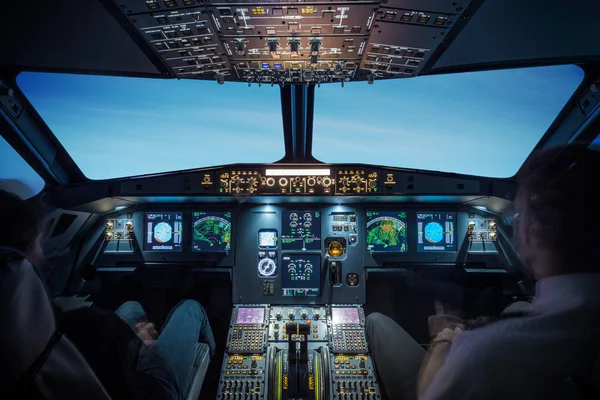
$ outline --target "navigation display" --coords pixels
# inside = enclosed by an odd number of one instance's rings
[[[332,324],[359,324],[360,320],[358,310],[356,307],[349,307],[345,308],[333,307],[332,310]]]
[[[319,295],[320,289],[320,255],[283,255],[282,275],[282,286],[283,296],[315,296]]]
[[[449,251],[457,251],[457,244],[455,234],[456,213],[452,212],[417,212],[417,218],[418,232],[417,251],[422,252]]]
[[[282,214],[282,225],[283,225],[281,241],[283,250],[321,250],[321,215],[319,211],[284,211]]]
[[[226,252],[230,250],[231,246],[231,212],[209,212],[197,211],[193,212],[192,227],[193,234],[192,243],[192,250],[196,252]]]
[[[260,308],[238,308],[237,315],[236,324],[263,324],[265,312],[264,308]]]
[[[278,239],[278,234],[277,230],[273,229],[260,229],[258,233],[258,244],[259,248],[264,249],[274,249],[277,247]]]
[[[182,236],[182,212],[146,212],[146,225],[144,247],[144,251],[157,251],[178,252],[182,250],[181,246]]]
[[[367,222],[366,231],[366,237],[367,249],[372,252],[407,252],[407,212],[371,211],[366,211]]]

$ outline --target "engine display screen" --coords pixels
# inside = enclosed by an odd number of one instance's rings
[[[258,233],[258,244],[259,248],[264,249],[273,249],[277,248],[278,238],[278,234],[277,230],[273,229],[261,229]]]
[[[226,252],[230,250],[231,246],[231,212],[213,212],[193,211],[192,228],[193,235],[192,242],[192,250],[195,252]]]
[[[238,308],[237,315],[236,324],[261,324],[264,322],[264,318],[265,312],[264,308],[260,308]]]
[[[457,244],[455,234],[456,212],[417,212],[417,219],[418,231],[417,250],[420,252],[457,251]]]
[[[321,213],[318,211],[284,211],[282,214],[282,234],[281,241],[283,250],[321,250]]]
[[[407,252],[407,212],[371,211],[366,211],[366,241],[368,250],[374,252]]]
[[[283,255],[282,278],[282,296],[317,296],[320,292],[320,255]]]
[[[346,307],[348,308],[332,307],[332,324],[359,324],[360,320],[358,310],[356,307]]]
[[[146,223],[144,247],[144,251],[178,252],[182,250],[182,212],[146,212]]]

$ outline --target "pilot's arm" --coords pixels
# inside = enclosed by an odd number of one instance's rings
[[[468,334],[464,334],[450,345],[443,342],[433,347],[425,363],[419,379],[418,390],[418,400],[448,400],[459,399],[464,400],[485,398],[486,394],[483,370],[485,369],[484,360],[484,354],[480,354],[476,348],[470,345],[468,340],[464,340]]]

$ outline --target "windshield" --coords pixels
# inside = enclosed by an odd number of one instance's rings
[[[319,160],[328,163],[363,163],[495,177],[509,177],[514,175],[583,79],[583,71],[577,66],[554,66],[534,68],[466,73],[380,81],[347,83],[343,88],[336,84],[324,84],[316,89],[312,154]],[[86,176],[91,179],[106,179],[234,163],[271,163],[284,157],[284,144],[279,87],[227,83],[221,86],[212,81],[172,80],[24,72],[18,76],[18,85]]]
[[[363,82],[347,83],[343,88],[339,85],[323,85],[316,91],[313,146],[313,156],[323,162],[355,162],[495,177],[510,177],[515,174],[564,106],[583,79],[584,72],[577,66],[554,66],[548,67],[427,76],[411,79],[376,81],[371,86]]]
[[[249,87],[242,84],[229,84],[219,85],[213,81],[175,80],[39,73],[22,73],[17,77],[20,88],[55,135],[86,176],[91,179],[104,179],[196,168],[231,163],[270,163],[281,159],[285,155],[279,87]]]

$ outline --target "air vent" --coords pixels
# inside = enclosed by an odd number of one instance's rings
[[[66,213],[61,215],[52,233],[51,238],[59,236],[65,233],[72,224],[77,218],[77,215],[73,214],[66,214]]]

